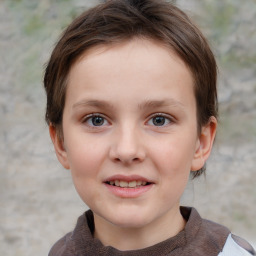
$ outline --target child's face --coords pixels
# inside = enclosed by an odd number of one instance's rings
[[[74,184],[81,198],[94,212],[96,221],[99,216],[105,223],[111,223],[120,227],[145,227],[154,223],[158,225],[168,216],[174,216],[179,214],[179,201],[184,190],[191,170],[198,170],[203,166],[206,156],[202,151],[205,146],[198,135],[196,113],[196,103],[194,95],[192,75],[184,63],[173,53],[157,43],[141,39],[137,39],[114,46],[101,46],[91,49],[72,66],[69,77],[63,119],[63,129],[64,141],[63,145],[57,144],[56,134],[51,131],[58,158],[65,168],[71,169]],[[132,187],[127,189],[128,184]]]

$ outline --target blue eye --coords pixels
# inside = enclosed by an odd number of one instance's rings
[[[103,118],[99,116],[96,116],[91,118],[91,123],[95,126],[100,126],[104,124],[104,118]]]
[[[171,119],[162,115],[156,115],[150,119],[148,123],[149,125],[158,126],[163,126],[168,125],[171,121]]]
[[[158,117],[154,117],[152,120],[154,125],[157,126],[163,126],[165,124],[166,120],[165,119],[167,118],[160,116],[156,116]]]
[[[86,122],[88,126],[97,127],[103,126],[108,124],[108,121],[103,117],[99,115],[91,115],[87,117],[84,121],[85,124]]]

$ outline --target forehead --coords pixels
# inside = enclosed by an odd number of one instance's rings
[[[73,76],[74,70],[85,69],[85,67],[88,72],[91,68],[95,69],[96,65],[99,69],[102,67],[106,66],[106,65],[115,67],[115,70],[121,69],[122,67],[126,66],[126,71],[130,71],[131,75],[135,74],[134,70],[137,68],[138,72],[142,72],[148,69],[158,71],[157,66],[161,63],[168,64],[172,58],[177,64],[176,66],[178,70],[182,66],[185,71],[190,73],[192,80],[193,78],[193,74],[188,66],[177,54],[173,49],[162,42],[156,40],[144,38],[134,37],[134,38],[115,43],[111,43],[101,44],[94,46],[90,48],[80,55],[72,65],[69,72],[68,81],[69,81],[75,77]],[[169,65],[161,65],[163,73],[165,70],[170,68]],[[134,66],[129,66],[131,59]],[[116,65],[116,61],[118,61],[118,66]]]
[[[178,57],[176,53],[159,42],[142,39],[135,39],[116,44],[95,46],[84,53],[73,65],[70,71],[68,81],[67,96],[71,94],[79,99],[82,95],[95,93],[98,97],[105,97],[115,95],[119,97],[121,93],[125,93],[127,97],[129,95],[135,99],[141,97],[141,93],[145,99],[155,96],[155,100],[160,100],[163,95],[163,91],[166,90],[175,94],[178,86],[194,96],[193,89],[193,78],[189,69],[182,60]]]

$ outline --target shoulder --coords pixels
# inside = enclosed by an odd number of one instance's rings
[[[219,239],[223,242],[224,241],[222,252],[217,256],[247,256],[256,255],[254,248],[245,240],[242,238],[233,234],[225,227],[224,226],[208,220],[203,219],[202,225],[206,231],[209,237],[214,240]],[[226,237],[225,241],[223,239]]]
[[[92,221],[93,216],[92,212],[88,210],[87,212],[86,212],[78,218],[77,223],[73,231],[68,233],[63,237],[56,242],[52,247],[48,255],[49,256],[73,256],[77,255],[78,251],[83,250],[86,244],[90,244],[90,243],[92,239],[92,235],[90,230],[90,226],[88,226]]]
[[[230,233],[230,230],[226,227],[222,225],[207,219],[202,219],[202,223],[200,229],[200,236],[205,239],[202,240],[207,241],[209,242],[207,243],[213,244],[214,247],[218,248],[218,250],[221,250],[223,247]]]
[[[232,234],[230,234],[227,239],[222,251],[218,256],[226,256],[230,255],[239,256],[249,256],[256,255],[254,248],[245,240],[244,239],[239,237]]]
[[[241,238],[232,234],[229,229],[222,225],[206,219],[202,219],[195,209],[192,208],[191,212],[190,217],[193,222],[193,230],[195,230],[198,226],[198,230],[196,234],[194,234],[193,238],[190,243],[190,248],[189,246],[190,251],[196,252],[198,253],[194,255],[207,255],[230,256],[249,256],[256,255],[254,250],[252,246],[248,242]]]
[[[73,252],[69,245],[71,241],[72,232],[70,232],[56,242],[52,247],[48,255],[49,256],[63,256],[67,251],[67,249],[70,250],[70,254],[67,254],[71,256]],[[66,253],[65,256],[67,255]]]
[[[183,255],[207,255],[209,256],[218,255],[219,252],[221,252],[223,247],[230,232],[227,228],[221,225],[211,221],[202,218],[196,210],[195,208],[191,208],[189,216],[187,220],[187,223],[185,227],[186,237],[187,242],[185,248],[183,249],[184,253]],[[189,208],[185,208],[188,212]],[[185,211],[182,209],[183,213]]]

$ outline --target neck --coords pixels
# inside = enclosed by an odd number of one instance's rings
[[[107,246],[111,246],[121,251],[134,250],[142,249],[154,245],[177,235],[180,231],[184,229],[186,223],[182,216],[179,210],[175,212],[169,212],[162,216],[157,220],[142,227],[133,228],[121,227],[115,225],[107,221],[94,213],[95,227],[94,237],[99,239],[103,245]]]

